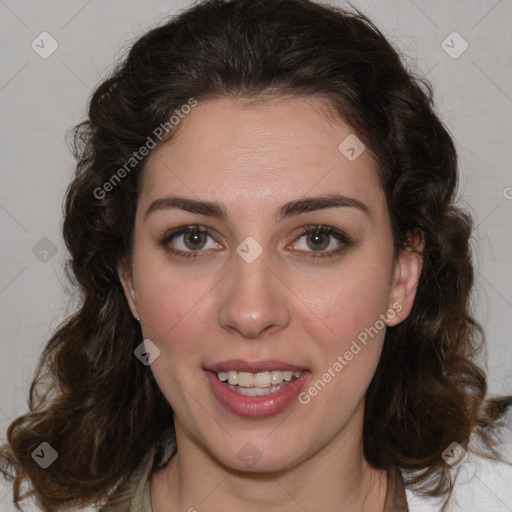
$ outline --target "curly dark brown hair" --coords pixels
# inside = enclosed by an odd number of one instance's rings
[[[61,324],[42,353],[30,391],[28,412],[11,423],[0,456],[0,471],[12,481],[15,506],[25,497],[34,496],[39,507],[49,512],[69,507],[103,503],[138,468],[150,450],[173,432],[173,411],[157,385],[149,367],[140,364],[132,352],[142,339],[141,326],[132,318],[117,272],[118,262],[129,259],[140,178],[148,156],[142,158],[128,171],[125,164],[172,115],[192,98],[198,101],[221,97],[257,99],[272,96],[320,97],[328,101],[337,116],[347,121],[376,158],[387,197],[396,252],[407,245],[407,233],[420,230],[424,237],[423,268],[412,312],[406,320],[387,331],[380,362],[367,393],[363,436],[365,457],[374,467],[387,468],[392,465],[416,472],[406,483],[434,496],[449,495],[452,486],[442,452],[453,441],[466,448],[473,434],[483,441],[488,457],[496,457],[496,432],[501,415],[512,398],[486,400],[486,376],[474,360],[483,345],[483,332],[470,311],[473,270],[470,250],[471,218],[454,204],[457,181],[457,156],[451,137],[436,114],[430,84],[406,68],[396,50],[364,14],[321,5],[308,0],[206,0],[143,35],[91,97],[88,119],[74,128],[72,142],[78,165],[65,199],[63,235],[71,256],[67,272],[81,298],[80,309]],[[58,453],[58,462],[45,471],[30,456],[40,442],[48,442]],[[113,179],[125,165],[122,181]],[[28,492],[22,493],[23,483],[30,483]],[[100,192],[110,183],[109,194]]]

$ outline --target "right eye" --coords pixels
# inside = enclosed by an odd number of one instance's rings
[[[196,225],[182,226],[167,233],[159,244],[164,247],[166,251],[176,256],[186,258],[196,258],[204,255],[200,253],[204,250],[207,251],[213,249],[218,249],[220,245],[216,241],[212,231],[207,227]],[[207,247],[208,237],[212,238],[214,243]]]

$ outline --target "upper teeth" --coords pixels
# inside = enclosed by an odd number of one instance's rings
[[[255,387],[262,388],[282,383],[284,381],[291,381],[295,377],[297,378],[301,375],[302,371],[293,372],[291,371],[286,371],[275,370],[271,371],[267,371],[254,373],[234,371],[222,371],[217,373],[218,378],[222,381],[227,381],[232,385],[238,385],[242,387]]]

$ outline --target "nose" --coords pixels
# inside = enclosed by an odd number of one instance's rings
[[[291,292],[278,278],[275,271],[269,268],[265,250],[253,263],[247,263],[243,258],[236,256],[232,269],[223,281],[221,301],[218,314],[221,327],[226,330],[247,339],[257,339],[278,330],[285,328],[290,323],[289,298]]]

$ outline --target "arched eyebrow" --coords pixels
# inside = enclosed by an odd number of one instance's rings
[[[357,199],[338,194],[329,194],[324,196],[308,197],[297,199],[284,204],[274,215],[274,220],[276,223],[286,218],[303,213],[334,207],[345,207],[354,208],[361,211],[371,218],[373,217],[369,209],[364,203]],[[145,218],[157,211],[173,209],[179,209],[194,213],[212,217],[225,222],[229,218],[227,206],[222,203],[188,198],[177,196],[171,196],[158,199],[151,203],[145,213]]]

